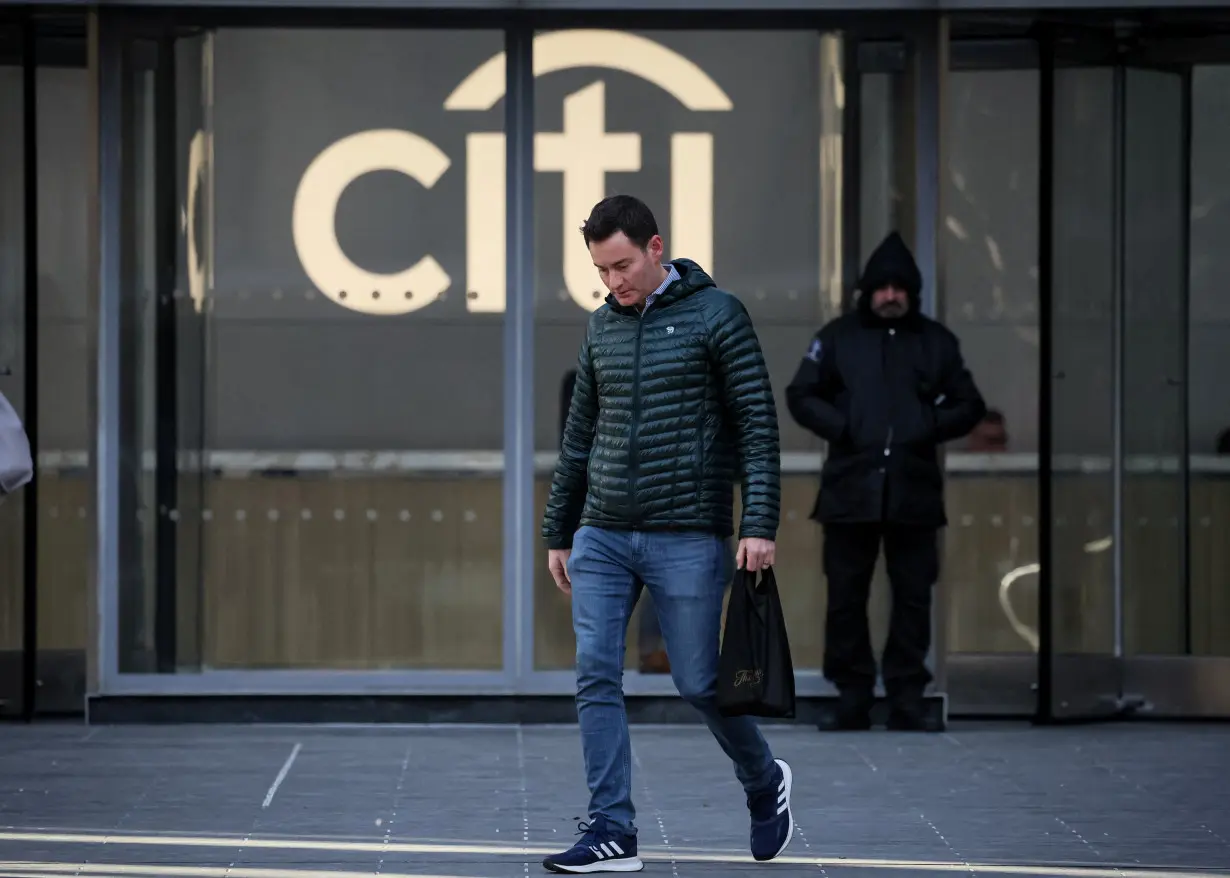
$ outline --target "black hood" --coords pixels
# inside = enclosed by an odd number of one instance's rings
[[[899,233],[894,231],[883,240],[869,257],[858,284],[859,294],[858,307],[866,314],[870,314],[871,295],[874,291],[890,284],[898,286],[907,292],[910,303],[910,314],[921,314],[921,299],[922,279],[920,270],[910,250]]]

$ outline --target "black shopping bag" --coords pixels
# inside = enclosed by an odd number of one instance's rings
[[[771,718],[794,718],[796,705],[794,672],[782,606],[772,567],[758,573],[736,570],[728,608],[719,662],[717,707],[724,716],[753,716]]]

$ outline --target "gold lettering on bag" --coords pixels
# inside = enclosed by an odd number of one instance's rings
[[[736,672],[734,684],[736,688],[746,685],[759,685],[763,679],[763,671],[756,669],[754,670],[740,670]]]

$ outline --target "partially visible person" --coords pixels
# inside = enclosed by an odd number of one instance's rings
[[[750,849],[755,860],[772,860],[785,850],[793,834],[791,769],[772,752],[753,717],[724,717],[715,705],[724,590],[732,575],[729,539],[733,531],[733,483],[740,482],[742,507],[735,566],[754,572],[773,565],[780,510],[780,451],[776,410],[765,359],[749,314],[737,298],[719,289],[699,265],[687,259],[663,260],[664,246],[652,211],[636,197],[615,196],[598,203],[582,227],[583,238],[609,297],[591,316],[580,351],[575,388],[543,524],[550,569],[561,592],[571,595],[577,643],[577,704],[590,801],[580,840],[571,848],[542,861],[547,870],[568,873],[640,871],[631,778],[632,756],[622,685],[625,638],[639,580],[654,598],[677,689],[698,711],[733,764],[750,812]]]
[[[966,450],[970,452],[983,453],[995,453],[1007,451],[1009,438],[1003,413],[996,409],[989,409],[981,420],[977,423],[967,439]]]
[[[921,274],[911,253],[899,234],[893,232],[872,252],[859,283],[860,295],[856,309],[828,323],[815,334],[785,394],[793,419],[829,443],[813,518],[824,525],[823,566],[828,585],[824,674],[839,689],[838,726],[844,729],[870,729],[877,669],[869,633],[867,606],[875,566],[883,543],[892,596],[891,622],[880,668],[890,706],[889,727],[904,731],[925,728],[924,692],[932,677],[926,663],[931,641],[932,590],[939,571],[938,529],[946,524],[938,445],[964,436],[984,417],[986,406],[962,358],[957,338],[944,326],[920,313]]]

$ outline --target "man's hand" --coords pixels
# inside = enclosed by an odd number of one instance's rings
[[[571,584],[567,569],[567,563],[572,551],[568,549],[553,549],[548,551],[548,562],[549,570],[559,590],[567,595],[571,595]]]
[[[774,541],[761,538],[754,538],[748,537],[739,541],[736,557],[736,565],[738,569],[746,569],[752,573],[773,566],[775,559],[775,545]]]

